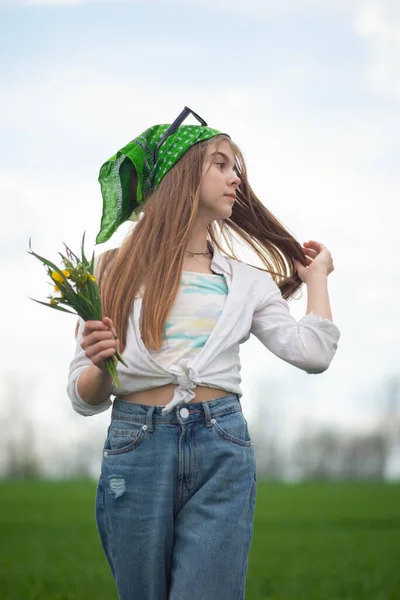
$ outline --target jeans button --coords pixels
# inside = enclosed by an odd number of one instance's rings
[[[180,410],[180,416],[185,419],[189,416],[189,410],[185,407],[181,409]]]

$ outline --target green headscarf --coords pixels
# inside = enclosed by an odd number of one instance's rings
[[[158,125],[151,127],[120,150],[101,166],[99,178],[103,200],[103,209],[100,230],[96,238],[96,244],[105,243],[122,223],[130,219],[134,220],[137,211],[147,192],[156,188],[164,176],[179,160],[188,149],[195,144],[221,134],[221,132],[207,126],[206,122],[189,108],[185,107],[183,111],[171,125]],[[182,121],[191,113],[200,121],[201,125],[194,125],[181,126]],[[132,199],[131,190],[131,183],[136,171],[137,177],[137,186],[136,197]]]

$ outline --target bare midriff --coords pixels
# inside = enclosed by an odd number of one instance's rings
[[[169,384],[162,386],[144,391],[130,394],[124,396],[120,395],[119,398],[124,401],[146,405],[165,406],[172,400],[175,388],[177,387],[177,384]],[[206,402],[229,394],[230,392],[220,389],[201,386],[197,386],[192,390],[195,394],[195,398],[191,399],[191,403],[196,402]]]

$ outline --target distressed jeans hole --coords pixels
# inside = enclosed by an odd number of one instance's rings
[[[117,498],[121,496],[125,493],[126,489],[124,478],[120,477],[113,477],[111,478],[110,479],[110,488],[114,495],[114,498]]]

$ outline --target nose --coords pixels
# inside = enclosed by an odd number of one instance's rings
[[[241,180],[237,174],[235,173],[234,172],[231,178],[231,182],[230,182],[235,188],[236,189],[240,186]]]

